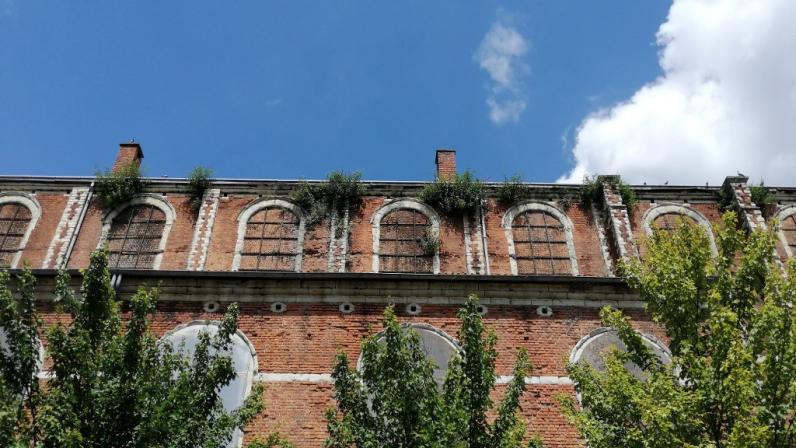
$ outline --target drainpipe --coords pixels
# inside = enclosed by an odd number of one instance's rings
[[[84,220],[92,199],[95,181],[92,181],[89,187],[84,205],[81,209],[77,224],[68,244],[66,253],[63,260],[58,268],[66,268],[68,262],[71,257],[72,252]]]

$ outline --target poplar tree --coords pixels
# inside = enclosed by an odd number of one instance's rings
[[[683,221],[672,234],[656,230],[648,243],[648,251],[643,260],[623,265],[623,276],[646,303],[648,314],[667,331],[673,362],[667,365],[654,356],[623,313],[608,308],[601,311],[603,324],[614,328],[627,348],[627,352],[614,350],[605,355],[606,369],[601,373],[584,364],[569,365],[568,369],[581,400],[581,406],[571,399],[564,399],[565,411],[591,448],[634,447],[756,447],[775,448],[796,446],[796,338],[794,303],[796,296],[796,262],[792,261],[783,268],[775,258],[775,240],[773,231],[756,230],[750,234],[739,228],[735,214],[727,213],[716,230],[718,255],[713,255],[707,234],[699,226]],[[639,366],[641,375],[633,375],[622,366],[627,360]]]
[[[345,353],[339,354],[332,374],[338,409],[327,410],[327,427],[329,434],[325,447],[330,448],[422,448],[520,448],[525,437],[526,425],[519,415],[519,401],[525,389],[525,376],[532,370],[526,352],[522,349],[518,353],[512,377],[496,410],[497,415],[491,423],[486,415],[494,406],[489,394],[495,389],[496,336],[493,331],[487,331],[477,310],[477,299],[472,295],[458,314],[461,324],[459,335],[462,352],[451,359],[444,384],[440,389],[433,376],[434,362],[426,357],[418,333],[399,325],[392,307],[385,309],[383,320],[384,330],[365,339],[362,345],[361,370],[351,367]],[[540,440],[534,437],[528,443],[527,447],[541,447]]]
[[[0,326],[6,339],[0,357],[0,446],[49,448],[53,447],[198,447],[217,448],[230,442],[235,430],[241,429],[263,409],[262,386],[256,385],[241,407],[230,412],[224,410],[219,391],[235,378],[235,370],[230,356],[231,338],[237,330],[238,307],[233,304],[227,310],[215,334],[201,333],[193,356],[186,356],[181,349],[153,336],[148,325],[158,297],[158,289],[141,287],[126,305],[117,299],[108,269],[106,251],[98,250],[91,255],[90,265],[82,274],[82,286],[78,295],[70,289],[70,277],[64,271],[58,274],[54,300],[56,307],[70,322],[57,324],[45,330],[36,312],[34,296],[35,278],[27,268],[18,276],[16,294],[12,293],[9,274],[0,272]],[[39,335],[46,332],[47,349],[52,365],[44,385],[39,387]],[[123,323],[121,310],[124,304],[129,310],[129,317]]]

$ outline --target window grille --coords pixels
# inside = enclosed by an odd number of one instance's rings
[[[515,257],[517,264],[517,273],[521,275],[572,275],[572,265],[564,225],[556,218],[547,212],[538,210],[530,210],[516,216],[512,224],[512,232],[515,249]]]
[[[780,229],[788,246],[789,246],[791,254],[796,254],[796,214],[791,214],[783,219],[780,225]]]
[[[161,252],[160,245],[166,223],[165,213],[157,207],[150,205],[134,205],[126,209],[114,218],[107,239],[109,254],[109,267],[119,269],[152,269],[156,258]]]
[[[246,229],[240,261],[240,270],[259,271],[295,271],[298,252],[298,243],[299,219],[294,213],[286,209],[278,207],[270,207],[259,211],[250,217],[246,225]]]
[[[431,229],[429,218],[419,211],[410,209],[399,209],[389,213],[383,217],[379,227],[380,232],[379,243],[380,271],[385,272],[426,273],[433,273],[433,264],[434,254],[427,254],[423,244]]]
[[[32,219],[32,215],[30,210],[22,204],[12,202],[0,204],[0,268],[9,268],[18,252],[22,249],[21,245],[25,234]]]
[[[694,224],[699,224],[695,219],[687,215],[680,213],[673,212],[671,213],[665,213],[655,218],[652,223],[652,228],[670,233],[677,229],[683,219]]]

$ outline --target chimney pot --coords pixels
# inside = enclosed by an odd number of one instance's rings
[[[435,164],[436,162],[436,177],[441,180],[449,180],[456,176],[456,151],[452,149],[438,149],[436,152]]]
[[[140,144],[132,141],[128,143],[122,143],[119,145],[119,149],[117,153],[116,159],[112,168],[112,172],[116,173],[121,171],[125,167],[133,163],[137,167],[139,167],[144,156]]]

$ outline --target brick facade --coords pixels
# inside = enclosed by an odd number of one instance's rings
[[[571,226],[571,245],[578,276],[512,275],[511,224],[505,218],[509,209],[493,198],[496,185],[487,184],[488,198],[477,215],[465,219],[438,214],[439,249],[437,274],[387,274],[374,272],[375,231],[380,210],[398,201],[416,201],[424,183],[364,182],[367,189],[360,211],[333,224],[327,221],[304,228],[298,246],[300,265],[298,272],[236,272],[235,261],[243,210],[262,201],[289,201],[295,181],[214,181],[197,210],[191,207],[186,180],[148,179],[144,193],[174,213],[158,270],[119,271],[119,297],[128,298],[139,283],[161,284],[161,298],[152,326],[159,336],[189,321],[218,319],[227,303],[241,303],[240,329],[257,353],[256,380],[267,383],[267,409],[247,430],[245,440],[276,429],[286,434],[300,447],[320,447],[326,436],[323,411],[333,404],[329,374],[336,353],[343,351],[356,361],[362,338],[379,329],[382,310],[393,302],[401,321],[428,324],[455,337],[458,326],[456,312],[469,293],[478,293],[487,309],[485,321],[498,335],[497,375],[509,375],[516,350],[526,347],[534,367],[521,409],[533,432],[540,433],[549,447],[583,446],[571,426],[561,417],[556,395],[574,393],[564,368],[571,351],[580,339],[599,327],[598,309],[607,303],[627,310],[639,330],[665,342],[665,334],[643,313],[643,305],[614,274],[616,263],[622,258],[644,256],[645,220],[655,210],[684,210],[711,225],[720,219],[720,187],[634,186],[639,202],[629,211],[612,185],[616,179],[604,177],[605,208],[582,209],[576,201],[579,185],[530,184],[528,202],[564,215]],[[0,177],[0,198],[30,197],[41,213],[21,251],[20,262],[35,268],[40,280],[39,293],[45,300],[52,289],[53,269],[64,266],[75,271],[87,265],[91,251],[100,246],[110,213],[97,201],[91,178],[47,178]],[[733,177],[726,184],[747,227],[766,226],[763,214],[751,203],[746,179]],[[780,219],[796,211],[796,189],[777,188],[772,216]],[[436,153],[437,176],[445,179],[455,174],[455,151],[444,150]],[[143,155],[138,144],[123,144],[114,166],[139,161]],[[790,255],[787,237],[783,236],[776,252],[783,260]],[[206,312],[204,305],[214,300],[222,305],[217,312]],[[418,304],[418,315],[407,314],[406,304]],[[48,323],[64,317],[44,311]],[[274,312],[273,303],[285,304],[285,312]],[[552,316],[540,314],[538,307],[550,307]],[[342,303],[353,305],[351,312],[341,312]]]

